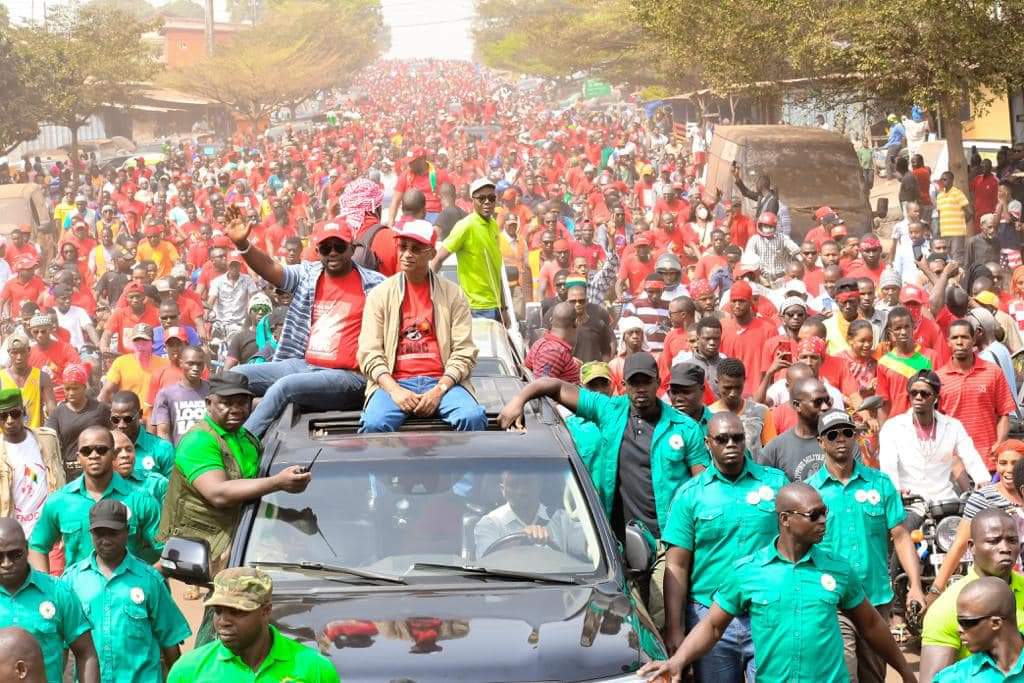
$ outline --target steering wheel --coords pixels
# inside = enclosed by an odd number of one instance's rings
[[[552,542],[551,536],[543,543],[539,543],[533,539],[524,532],[520,531],[505,536],[492,543],[480,556],[481,558],[498,551],[509,547],[524,546],[533,544],[550,547],[556,549]]]

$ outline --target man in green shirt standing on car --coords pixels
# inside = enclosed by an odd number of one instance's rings
[[[626,357],[623,373],[627,394],[611,397],[552,378],[543,378],[532,381],[504,407],[499,417],[502,428],[521,425],[524,405],[535,398],[549,397],[597,426],[601,434],[599,448],[583,458],[617,539],[624,541],[626,525],[636,522],[646,528],[658,555],[649,586],[640,585],[640,592],[656,624],[661,627],[665,616],[661,592],[664,573],[664,552],[657,540],[668,521],[670,503],[681,485],[704,470],[709,461],[702,432],[696,421],[658,400],[659,372],[655,358],[648,352],[638,352]]]
[[[288,681],[307,683],[338,683],[340,679],[336,670],[329,660],[313,649],[284,636],[270,622],[272,603],[272,579],[256,568],[238,567],[223,570],[214,578],[214,591],[204,605],[214,610],[213,624],[219,639],[184,654],[170,670],[166,683],[193,683],[199,681],[216,681],[220,683],[284,683]]]

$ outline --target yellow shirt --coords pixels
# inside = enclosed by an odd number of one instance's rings
[[[138,261],[151,260],[155,262],[158,268],[158,277],[164,277],[169,276],[173,267],[179,260],[179,255],[176,249],[172,243],[166,240],[162,240],[154,249],[147,239],[138,243],[137,254]]]
[[[926,612],[922,632],[922,645],[927,646],[931,645],[952,648],[958,650],[957,659],[963,659],[971,654],[962,644],[958,629],[956,604],[958,596],[966,585],[980,578],[973,565],[965,576],[947,587]],[[1018,624],[1024,623],[1024,576],[1014,571],[1011,575],[1010,587],[1015,599]]]
[[[936,198],[936,206],[939,216],[939,234],[943,237],[967,236],[967,229],[966,220],[963,209],[969,205],[969,200],[958,188],[953,187],[946,191],[940,191]]]
[[[148,416],[150,406],[148,402],[150,381],[162,369],[168,366],[169,362],[166,358],[155,356],[150,358],[146,367],[143,366],[133,353],[119,355],[112,363],[104,380],[117,385],[120,390],[132,391],[139,397],[143,407],[144,416]]]
[[[19,386],[12,375],[6,370],[0,370],[0,389],[19,388],[21,391],[24,408],[29,419],[28,424],[30,428],[37,429],[43,426],[43,404],[41,394],[41,372],[39,368],[32,368],[23,386]]]

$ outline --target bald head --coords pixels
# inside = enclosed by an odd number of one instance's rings
[[[963,589],[957,599],[957,607],[958,613],[969,616],[981,616],[985,615],[1001,617],[1016,629],[1016,613],[1014,596],[1007,582],[997,577],[986,576],[969,583]]]
[[[975,543],[979,542],[989,528],[1006,525],[1006,524],[1015,525],[1013,518],[1003,510],[996,508],[988,508],[981,511],[971,520],[970,529],[970,537]]]
[[[0,545],[14,544],[15,545],[26,545],[26,540],[23,528],[19,522],[13,517],[2,517],[0,520]]]
[[[708,436],[714,436],[723,433],[734,433],[743,432],[743,425],[741,419],[736,414],[729,411],[723,411],[713,414],[708,421]]]
[[[826,391],[823,383],[819,379],[812,377],[800,379],[795,385],[790,384],[790,393],[792,398],[797,399],[805,399],[820,391],[822,392]],[[803,365],[809,369],[810,370],[809,366]]]
[[[813,379],[814,375],[812,369],[806,363],[793,363],[787,370],[785,375],[788,387],[795,387],[804,380],[809,379]]]
[[[564,301],[555,305],[552,310],[551,317],[551,322],[552,328],[564,330],[575,326],[576,314],[574,304]]]
[[[796,509],[802,509],[822,505],[822,500],[817,490],[803,482],[793,482],[780,489],[776,498],[775,512],[779,513]]]
[[[79,436],[79,442],[97,443],[96,442],[108,444],[112,448],[114,445],[114,440],[110,429],[102,426],[94,425],[83,430]]]
[[[402,196],[402,214],[416,218],[425,218],[425,196],[423,192],[414,188],[405,191]]]
[[[7,681],[25,681],[29,683],[46,683],[45,667],[40,646],[34,637],[27,631],[21,628],[12,626],[0,629],[0,680]]]

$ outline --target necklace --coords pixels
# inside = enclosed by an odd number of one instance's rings
[[[931,461],[936,454],[938,445],[936,437],[937,431],[937,426],[933,416],[933,421],[929,428],[925,429],[918,421],[915,415],[911,417],[915,428],[915,438],[917,442],[919,450],[923,458],[927,461]]]

